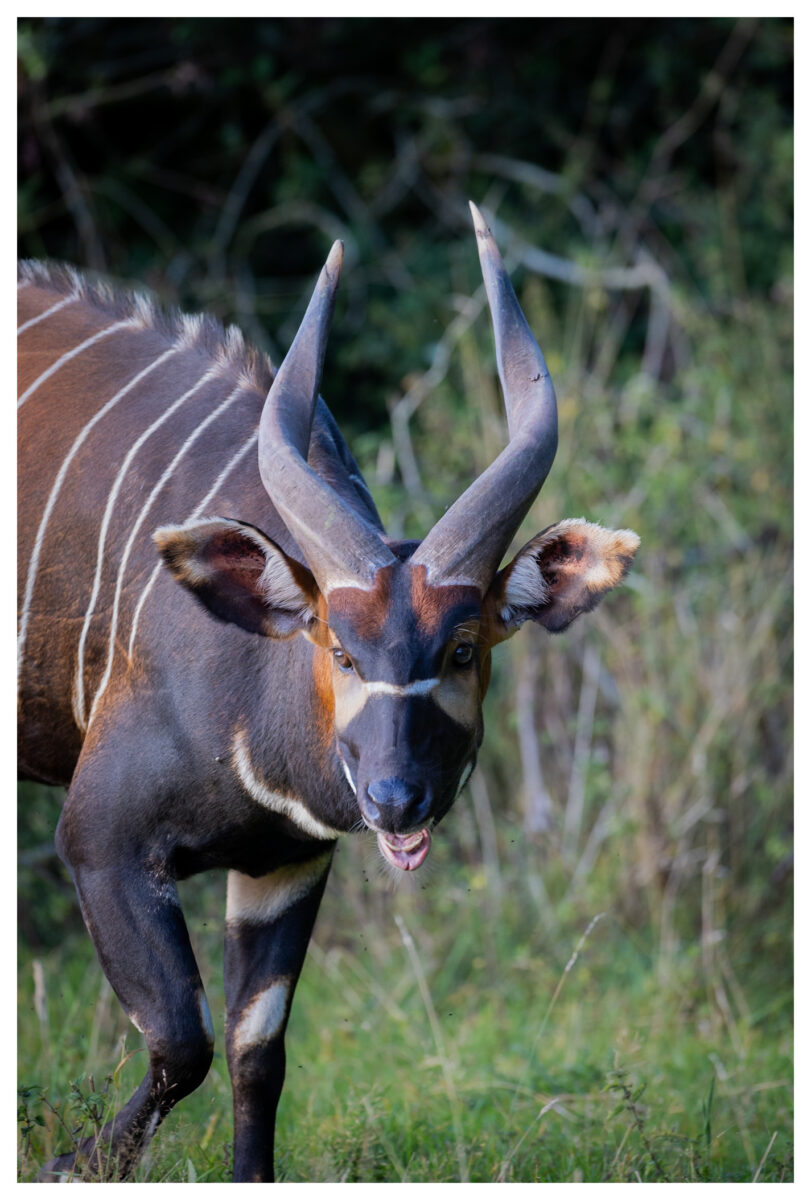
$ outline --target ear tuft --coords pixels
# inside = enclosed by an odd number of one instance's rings
[[[620,583],[629,570],[641,539],[631,530],[609,530],[580,518],[563,520],[548,528],[525,545],[512,562],[497,576],[494,586],[498,616],[506,628],[511,631],[527,620],[534,620],[553,632],[563,631],[579,614],[592,610],[609,590]]]

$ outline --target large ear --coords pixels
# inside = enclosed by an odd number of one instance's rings
[[[275,638],[285,638],[309,628],[315,619],[318,596],[317,586],[309,571],[290,558],[258,529],[245,523],[225,518],[209,518],[178,526],[164,526],[154,531],[153,538],[171,574],[218,618],[238,625],[247,631]]]
[[[577,517],[559,522],[532,538],[496,577],[490,591],[494,604],[496,620],[505,638],[527,620],[533,620],[555,633],[563,630],[581,613],[593,610],[608,590],[619,584],[629,569],[641,539],[631,530],[611,531]]]

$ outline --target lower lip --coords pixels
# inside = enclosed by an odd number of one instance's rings
[[[384,857],[394,866],[403,871],[414,871],[421,866],[428,854],[431,842],[430,833],[426,828],[409,837],[390,841],[386,834],[381,833],[377,835],[379,848]]]

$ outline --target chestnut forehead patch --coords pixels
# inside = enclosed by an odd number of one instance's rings
[[[479,594],[473,586],[459,585],[436,586],[428,583],[427,570],[423,565],[416,565],[410,568],[411,594],[411,604],[416,616],[418,627],[426,636],[433,637],[444,633],[447,641],[456,626],[466,621],[479,619],[481,606]]]
[[[353,588],[335,589],[329,596],[329,625],[338,643],[353,659],[362,678],[402,685],[434,676],[438,658],[458,627],[474,626],[480,616],[481,603],[476,589],[465,585],[435,586],[427,583],[425,568],[403,562],[380,570],[370,591]]]

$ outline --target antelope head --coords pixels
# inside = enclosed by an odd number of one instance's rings
[[[326,344],[342,262],[341,243],[333,246],[297,335],[267,394],[259,432],[259,467],[265,488],[301,552],[301,561],[290,557],[254,527],[221,520],[221,535],[249,542],[254,568],[230,575],[227,586],[202,580],[196,592],[215,613],[272,638],[301,634],[313,643],[315,690],[332,716],[331,741],[364,823],[377,833],[382,855],[400,869],[415,870],[429,853],[430,829],[445,815],[473,768],[483,732],[482,703],[489,682],[491,649],[529,620],[557,633],[594,606],[626,575],[640,540],[630,530],[610,531],[580,519],[562,521],[531,538],[505,567],[501,559],[549,473],[557,447],[557,402],[544,357],[527,324],[493,238],[476,207],[471,205],[493,328],[509,433],[507,446],[420,542],[392,542],[372,519],[373,508],[337,492],[326,475],[307,462]]]

